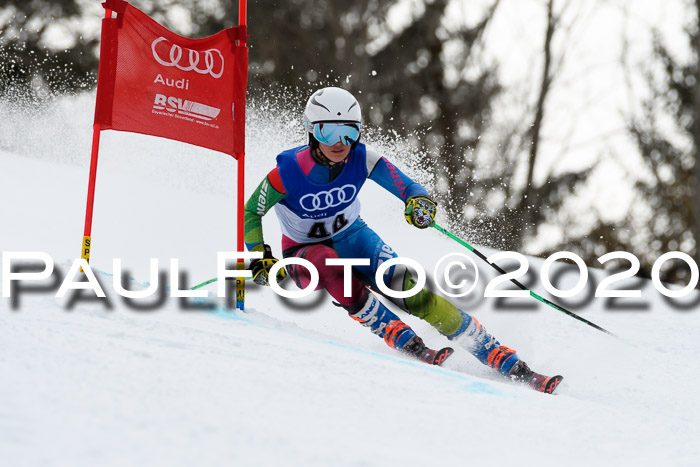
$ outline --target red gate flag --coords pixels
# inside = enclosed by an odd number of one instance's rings
[[[226,29],[210,37],[195,40],[179,36],[163,27],[124,0],[107,0],[102,4],[105,10],[102,28],[96,105],[81,261],[89,262],[92,243],[91,233],[101,130],[109,129],[147,134],[185,142],[231,155],[236,159],[238,168],[237,207],[237,250],[244,251],[245,114],[248,60],[246,17],[247,0],[238,0],[239,27]],[[237,278],[237,307],[243,310],[244,280]],[[243,259],[239,259],[237,269],[244,269]]]
[[[245,103],[247,82],[248,55],[245,43],[246,27],[229,28],[209,37],[201,39],[189,39],[173,33],[124,0],[107,0],[102,6],[117,13],[117,18],[103,18],[95,123],[101,130],[109,129],[133,132],[173,139],[229,154],[236,158],[244,152]]]

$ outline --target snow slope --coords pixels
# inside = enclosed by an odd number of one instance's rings
[[[55,288],[80,250],[91,134],[92,95],[68,99],[38,112],[0,106],[0,246],[3,251],[42,251],[52,255],[58,272],[34,291],[19,290],[17,301],[2,298],[0,311],[0,464],[9,466],[168,465],[304,466],[415,465],[649,465],[700,466],[698,386],[700,382],[700,318],[697,292],[675,307],[642,280],[642,299],[629,299],[632,310],[610,309],[610,302],[597,298],[559,300],[624,339],[616,340],[535,301],[533,310],[503,310],[497,300],[480,298],[492,271],[480,263],[480,285],[458,304],[475,315],[502,343],[513,347],[538,371],[565,375],[557,396],[543,395],[499,379],[460,348],[444,368],[435,368],[404,358],[349,318],[322,293],[287,303],[267,289],[249,286],[245,313],[227,311],[223,301],[213,297],[202,303],[155,297],[142,300],[152,309],[137,309],[114,293],[111,258],[120,257],[139,288],[149,279],[148,258],[157,257],[165,270],[169,258],[178,258],[190,286],[215,275],[217,252],[235,249],[235,163],[227,157],[173,142],[116,132],[104,132],[98,179],[91,262],[109,299],[96,300],[86,293],[55,299]],[[362,193],[364,219],[403,256],[418,260],[429,272],[446,253],[469,253],[434,230],[416,231],[402,221],[402,205],[369,181]],[[280,150],[303,141],[294,109],[275,109],[252,107],[248,135],[248,194],[274,163],[274,155]],[[422,176],[407,150],[398,142],[371,140],[415,176]],[[419,320],[400,313],[433,347],[447,344],[443,337]],[[266,239],[279,251],[279,230],[272,214],[265,219]],[[556,285],[563,289],[573,286],[577,274],[564,274]],[[542,261],[530,258],[531,271],[538,273]],[[596,281],[605,276],[601,271],[591,271]]]

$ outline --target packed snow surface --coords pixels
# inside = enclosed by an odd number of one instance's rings
[[[3,252],[42,251],[56,262],[53,277],[35,284],[24,282],[0,303],[0,466],[156,466],[231,465],[239,466],[546,465],[700,465],[700,407],[697,401],[700,378],[700,315],[695,291],[683,300],[667,300],[645,281],[622,282],[629,288],[642,288],[642,298],[610,300],[591,296],[605,273],[591,269],[590,287],[573,299],[554,299],[621,337],[615,339],[531,299],[483,299],[485,284],[495,276],[489,266],[479,262],[479,286],[458,304],[473,315],[504,344],[514,348],[536,371],[566,376],[554,397],[500,379],[460,348],[443,368],[432,367],[397,354],[319,292],[298,300],[283,300],[269,289],[248,285],[245,313],[226,309],[226,300],[216,298],[216,283],[209,285],[210,299],[169,299],[165,282],[155,297],[127,302],[114,291],[111,259],[120,257],[129,274],[124,286],[140,290],[150,281],[148,258],[158,258],[164,272],[175,257],[189,287],[216,275],[216,252],[235,250],[236,163],[232,158],[178,143],[132,134],[103,132],[98,172],[91,264],[108,298],[97,300],[89,290],[56,298],[56,290],[79,252],[83,228],[90,145],[93,96],[81,96],[32,112],[2,107],[4,127],[0,132],[0,246]],[[369,181],[361,193],[364,219],[402,256],[418,260],[430,273],[443,254],[469,252],[435,230],[419,231],[403,222],[402,203]],[[251,193],[282,149],[304,143],[297,114],[254,105],[249,118],[246,193]],[[405,146],[379,138],[369,141],[415,177],[423,176]],[[398,312],[435,349],[449,342],[422,321]],[[266,239],[279,256],[279,230],[273,212],[264,221]],[[543,261],[529,258],[533,290],[544,291],[538,274]],[[557,287],[572,288],[579,273],[560,273]]]

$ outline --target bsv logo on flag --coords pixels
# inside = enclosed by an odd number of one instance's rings
[[[172,113],[175,112],[182,115],[193,117],[197,119],[209,121],[214,119],[220,114],[220,109],[200,103],[160,94],[156,94],[154,102],[153,109],[160,111],[165,110]]]
[[[187,54],[183,54],[183,48],[177,44],[173,44],[163,37],[159,37],[152,42],[152,50],[153,56],[158,63],[167,67],[175,67],[184,71],[195,71],[200,74],[208,74],[217,79],[221,77],[224,71],[224,57],[220,51],[216,49],[210,49],[202,51],[197,51],[186,48]]]
[[[346,203],[350,202],[354,199],[356,192],[356,186],[349,184],[347,184],[339,188],[334,188],[328,191],[323,191],[316,193],[307,194],[300,199],[300,204],[303,209],[310,212],[324,210],[331,207],[336,207]]]

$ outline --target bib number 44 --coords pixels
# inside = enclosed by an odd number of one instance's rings
[[[310,238],[323,239],[331,236],[337,233],[345,227],[349,223],[342,212],[335,217],[333,221],[319,222],[314,223],[310,229],[307,235]],[[330,233],[326,223],[331,224],[332,233]]]

